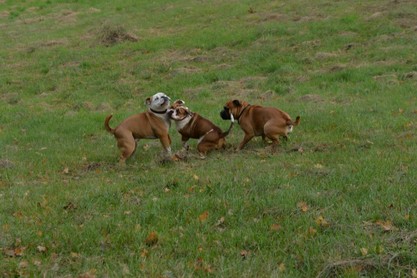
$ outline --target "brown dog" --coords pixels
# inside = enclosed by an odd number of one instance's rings
[[[177,130],[182,136],[182,142],[184,150],[188,150],[189,147],[187,142],[191,138],[198,139],[197,149],[202,159],[210,150],[224,148],[226,142],[225,138],[229,133],[232,127],[233,123],[232,123],[227,131],[223,132],[222,130],[207,119],[196,113],[191,112],[182,100],[178,100],[171,106],[171,110],[169,113],[170,117],[175,121]]]
[[[256,105],[249,105],[246,101],[234,100],[229,100],[226,104],[220,114],[224,120],[233,119],[237,120],[241,128],[245,134],[243,139],[238,148],[240,151],[254,136],[261,136],[265,140],[266,137],[272,140],[272,149],[274,150],[276,145],[279,143],[279,136],[283,136],[286,140],[288,134],[292,132],[294,126],[297,126],[300,122],[300,116],[297,116],[296,120],[294,123],[288,114],[278,109],[270,107],[264,107]]]
[[[170,125],[170,120],[167,112],[170,105],[170,98],[163,93],[158,93],[146,99],[146,104],[148,107],[148,111],[130,116],[114,129],[109,126],[109,122],[113,115],[106,116],[105,125],[106,130],[114,135],[117,141],[117,145],[121,152],[119,163],[124,165],[126,160],[135,152],[138,139],[159,139],[168,157],[171,157],[171,140],[168,133]]]

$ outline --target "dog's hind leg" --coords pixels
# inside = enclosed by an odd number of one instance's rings
[[[118,141],[118,146],[121,152],[119,162],[122,165],[124,165],[127,159],[132,156],[136,149],[136,142],[132,135],[124,138],[122,139],[121,137]]]

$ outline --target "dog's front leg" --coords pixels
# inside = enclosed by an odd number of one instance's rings
[[[189,147],[188,142],[189,138],[185,136],[182,136],[182,142],[183,150],[188,151],[189,149]]]
[[[240,151],[254,136],[253,134],[245,133],[245,135],[237,150]]]
[[[172,156],[171,145],[171,140],[169,135],[164,136],[160,137],[160,141],[165,151],[166,156],[170,158]]]

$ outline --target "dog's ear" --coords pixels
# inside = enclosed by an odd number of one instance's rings
[[[233,100],[233,104],[238,107],[242,106],[241,105],[240,101],[238,100]]]
[[[145,100],[145,103],[148,107],[151,103],[151,97],[149,97]]]

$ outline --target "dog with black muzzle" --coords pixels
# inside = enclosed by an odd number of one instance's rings
[[[181,100],[176,100],[173,104],[170,111],[167,113],[170,115],[171,119],[175,121],[177,130],[182,136],[183,149],[188,151],[189,147],[188,142],[189,138],[198,139],[197,149],[200,155],[200,158],[205,158],[208,152],[212,150],[224,148],[226,142],[225,138],[229,133],[233,125],[233,121],[228,130],[224,132],[210,121],[197,113],[191,112],[188,107],[185,106],[185,102]]]
[[[272,142],[272,148],[273,152],[279,143],[279,137],[281,136],[287,139],[288,134],[293,131],[293,127],[298,125],[300,122],[300,116],[297,116],[295,121],[293,122],[288,114],[276,108],[270,107],[264,107],[257,105],[251,105],[245,101],[237,100],[230,100],[225,104],[224,108],[220,113],[221,118],[225,120],[236,120],[245,134],[243,139],[239,145],[237,150],[241,150],[254,136],[262,136],[262,139],[269,138]]]
[[[167,158],[171,158],[171,140],[169,134],[170,118],[167,112],[170,105],[170,98],[165,93],[159,92],[154,95],[146,99],[145,103],[149,109],[145,112],[133,115],[127,118],[114,129],[109,126],[109,122],[113,115],[108,115],[105,120],[104,126],[107,131],[113,134],[117,141],[117,145],[121,152],[119,163],[124,165],[128,158],[132,156],[136,149],[137,141],[141,139],[159,139],[164,149]]]

